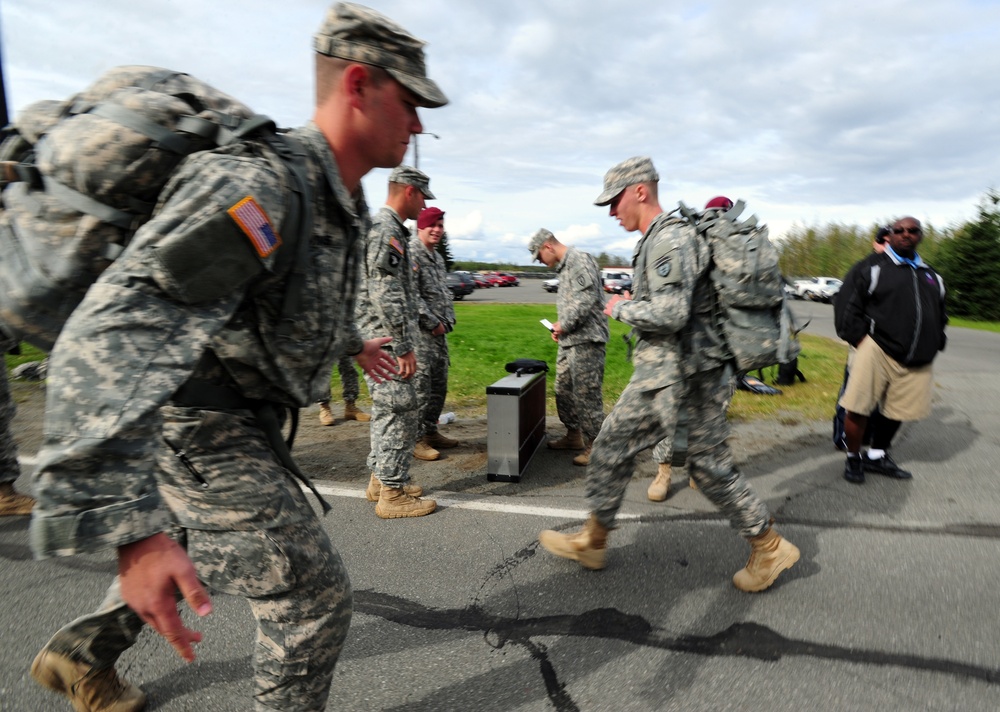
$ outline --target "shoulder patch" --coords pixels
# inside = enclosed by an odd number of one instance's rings
[[[272,226],[267,215],[252,196],[246,196],[226,211],[250,241],[255,251],[260,258],[266,258],[282,243],[281,239]]]
[[[404,249],[400,241],[394,235],[390,239],[389,245],[401,255],[405,254],[404,253]]]

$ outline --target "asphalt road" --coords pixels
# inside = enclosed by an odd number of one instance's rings
[[[995,474],[1000,457],[1000,379],[996,371],[1000,335],[951,328],[949,348],[936,362],[936,403],[928,420],[904,426],[896,441],[895,458],[915,474],[909,483],[873,477],[862,487],[842,480],[842,456],[831,448],[826,423],[805,431],[789,428],[789,442],[747,459],[741,467],[776,515],[779,528],[802,550],[802,560],[769,591],[749,596],[732,588],[730,576],[745,563],[747,548],[700,494],[681,485],[666,503],[652,504],[644,498],[648,477],[630,483],[619,528],[611,534],[607,570],[593,573],[538,549],[539,529],[576,527],[586,509],[581,472],[550,451],[538,454],[521,481],[480,494],[436,490],[441,509],[427,518],[379,521],[359,491],[321,482],[336,507],[324,522],[352,574],[356,610],[347,648],[341,657],[328,710],[487,711],[763,710],[996,711],[1000,697],[1000,478]],[[94,555],[34,563],[29,554],[26,519],[0,519],[1,590],[0,711],[69,710],[26,675],[32,656],[57,626],[96,606],[114,570],[110,557]],[[215,613],[197,625],[205,634],[196,664],[185,665],[149,633],[122,659],[122,671],[149,692],[151,711],[245,712],[249,707],[253,623],[245,603],[217,595]],[[811,334],[832,329],[829,306],[797,303],[796,310],[813,315]],[[469,300],[529,301],[530,286],[490,290]]]

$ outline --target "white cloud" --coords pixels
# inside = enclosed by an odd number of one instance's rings
[[[1000,75],[1000,4],[973,0],[921,3],[893,0],[868,3],[713,0],[640,0],[615,8],[599,0],[508,0],[502,3],[471,3],[464,0],[370,1],[426,41],[429,70],[452,100],[448,107],[421,113],[426,129],[441,138],[419,137],[419,167],[430,174],[457,258],[525,261],[527,238],[542,225],[583,249],[629,255],[637,237],[626,234],[593,203],[606,168],[631,155],[652,155],[663,178],[660,192],[667,209],[680,199],[697,206],[718,193],[744,198],[777,235],[793,224],[854,223],[868,225],[907,212],[942,226],[974,216],[976,199],[1000,177],[999,141]],[[5,0],[0,8],[9,105],[17,109],[36,99],[65,97],[116,64],[143,63],[189,71],[288,125],[302,124],[311,114],[312,89],[310,39],[329,4],[324,0],[292,0],[279,4],[263,0],[107,0],[96,4],[57,0]],[[384,200],[386,171],[374,171],[364,182],[373,209]]]

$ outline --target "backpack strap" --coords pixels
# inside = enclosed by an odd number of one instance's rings
[[[282,235],[288,250],[278,250],[275,266],[275,272],[288,275],[288,286],[284,295],[279,324],[277,329],[279,336],[286,337],[290,335],[301,311],[302,294],[305,288],[306,278],[304,267],[308,262],[313,215],[312,191],[307,172],[307,152],[299,142],[287,135],[268,130],[261,130],[262,137],[281,159],[290,173],[293,197],[288,206],[288,210],[282,225]]]

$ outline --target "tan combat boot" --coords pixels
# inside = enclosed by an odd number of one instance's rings
[[[577,429],[570,429],[564,437],[556,440],[549,440],[547,444],[550,449],[563,450],[569,449],[572,450],[583,450],[587,447],[583,439],[582,432]]]
[[[373,502],[378,502],[382,486],[380,480],[371,472],[370,480],[366,490],[366,500]],[[406,484],[403,488],[404,492],[412,497],[420,497],[423,493],[422,487],[414,484]]]
[[[426,461],[434,461],[440,459],[441,456],[439,451],[434,448],[427,442],[427,438],[423,438],[415,444],[413,455],[418,459]]]
[[[322,426],[333,426],[335,423],[335,419],[330,408],[329,402],[321,402],[320,405],[319,420]]]
[[[580,531],[573,534],[563,534],[550,530],[542,531],[539,536],[539,542],[548,551],[558,556],[577,561],[584,567],[593,570],[599,570],[605,567],[606,540],[609,529],[603,526],[594,515],[591,515]]]
[[[647,496],[649,500],[656,502],[662,502],[667,498],[671,480],[671,463],[660,463],[658,466],[658,471],[656,476],[650,485],[647,491]]]
[[[385,519],[415,517],[427,515],[433,512],[436,508],[436,501],[414,497],[406,493],[403,488],[392,488],[382,485],[375,511],[378,517]]]
[[[801,558],[798,548],[779,535],[772,526],[759,535],[748,540],[752,548],[751,554],[745,568],[737,572],[732,579],[735,587],[745,592],[756,592],[764,590],[771,586],[781,572],[792,567]]]
[[[344,420],[354,420],[360,422],[369,422],[371,419],[371,415],[357,408],[354,401],[345,401],[344,414]]]
[[[445,436],[438,431],[425,436],[424,440],[430,447],[438,449],[448,449],[453,448],[459,445],[458,441]]]
[[[592,441],[588,441],[585,450],[581,453],[573,458],[573,465],[584,466],[589,465],[592,448]]]
[[[41,685],[70,699],[76,712],[137,712],[145,707],[146,697],[142,690],[118,676],[113,666],[101,669],[93,668],[85,663],[77,662],[66,656],[43,648],[32,662],[31,675]]]
[[[13,483],[0,484],[0,516],[21,516],[30,514],[35,503],[34,499],[28,496],[17,493],[14,488]]]

